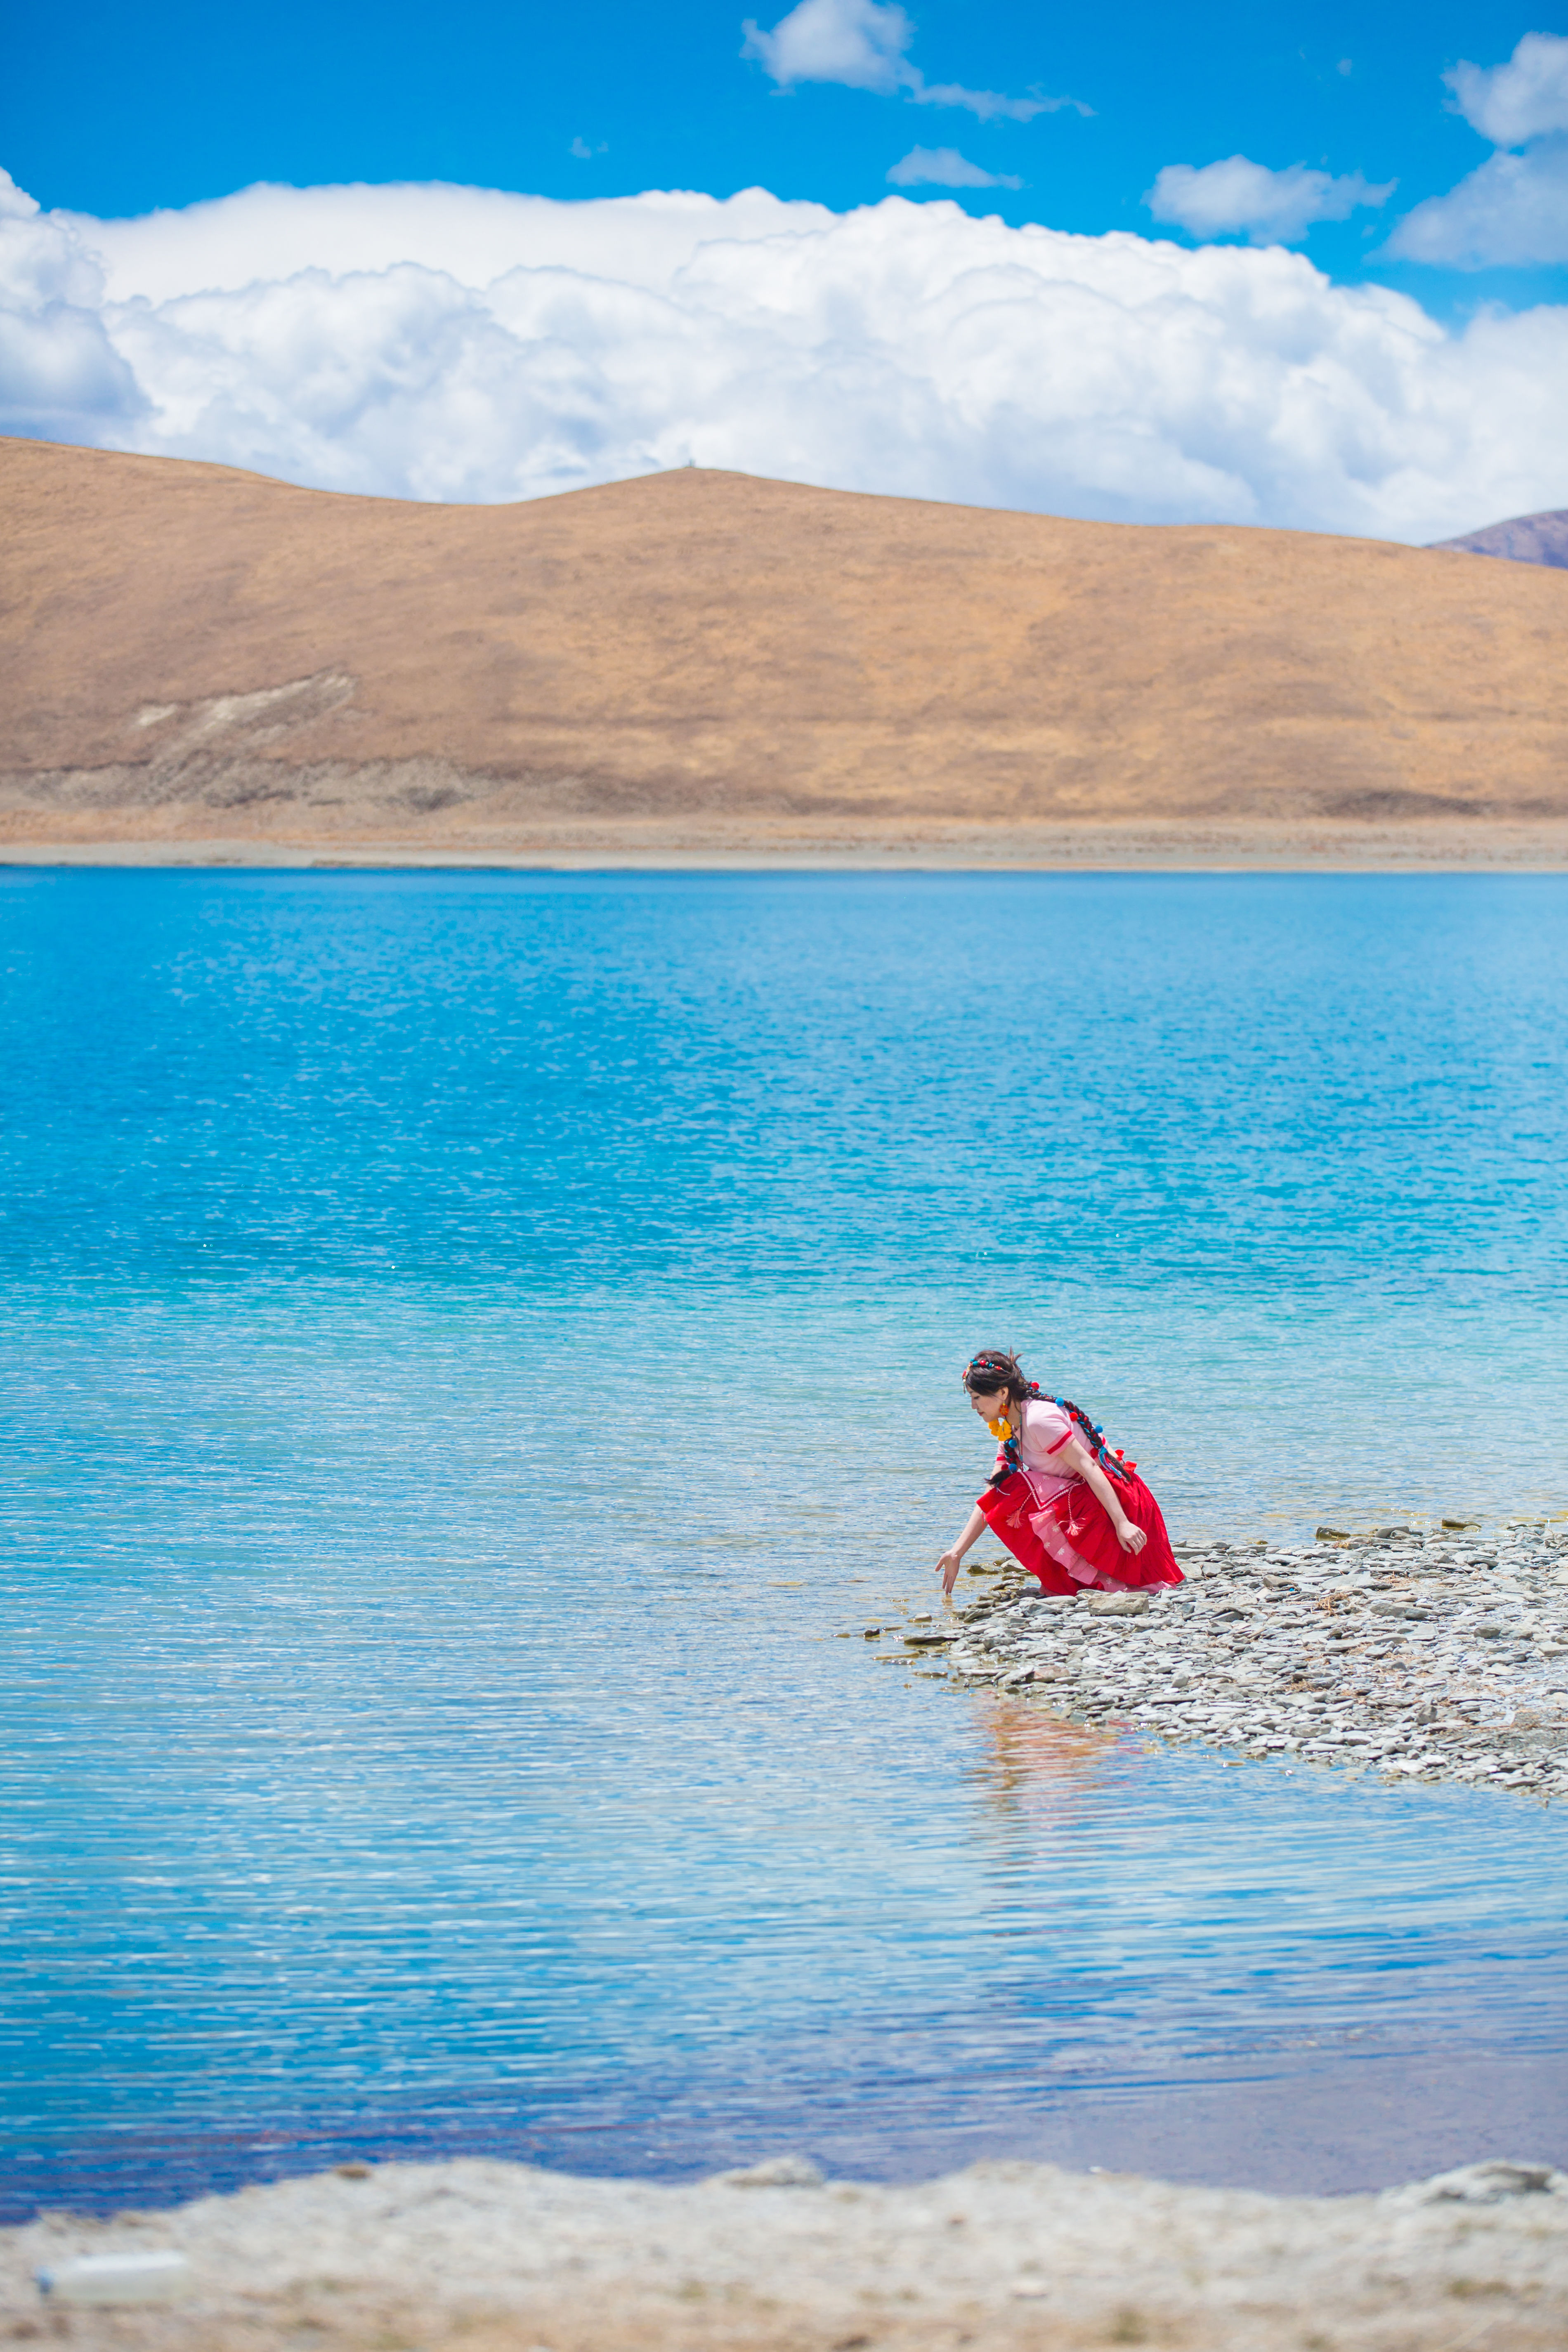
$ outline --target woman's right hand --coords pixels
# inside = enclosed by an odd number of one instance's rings
[[[936,1565],[936,1572],[942,1577],[944,1596],[951,1597],[955,1584],[961,1562],[961,1555],[955,1550],[949,1550],[941,1557]]]

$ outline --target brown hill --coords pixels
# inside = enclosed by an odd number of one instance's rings
[[[1563,859],[1568,849],[1568,580],[1552,571],[1384,544],[1266,530],[1107,525],[840,493],[692,469],[503,508],[423,505],[314,492],[221,467],[15,441],[0,443],[7,625],[0,665],[0,854],[688,861],[760,857],[1048,862]]]
[[[1546,511],[1513,518],[1469,534],[1436,543],[1440,547],[1568,570],[1568,509]]]

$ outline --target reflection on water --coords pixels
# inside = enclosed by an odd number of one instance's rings
[[[1094,1801],[1112,1742],[1106,1734],[1042,1712],[1038,1707],[1003,1700],[984,1707],[984,1745],[974,1780],[986,1812],[1004,1829],[1045,1833],[1080,1815]]]
[[[802,2143],[846,2168],[896,2174],[1005,2150],[1341,2186],[1480,2152],[1561,2150],[1564,1984],[1557,1817],[1476,1790],[1384,1790],[1121,1742],[875,1663],[853,1632],[920,1597],[987,1463],[954,1371],[977,1341],[1004,1338],[1092,1405],[1144,1467],[1177,1534],[1410,1507],[1567,1503],[1568,1350],[1561,1343],[1568,1111],[1552,1062],[1568,952],[1563,885],[1018,877],[858,880],[71,875],[0,877],[0,1202],[8,1354],[0,1397],[0,2169],[10,2201],[123,2203],[369,2149],[489,2148],[590,2167],[677,2171]],[[1061,1001],[1050,1089],[983,982],[1000,933],[1026,948]]]

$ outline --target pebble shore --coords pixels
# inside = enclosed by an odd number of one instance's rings
[[[1152,1592],[1050,1599],[1010,1562],[973,1567],[984,1590],[897,1624],[867,1624],[865,1637],[961,1685],[992,1685],[1078,1723],[1123,1728],[1174,1743],[1203,1743],[1241,1757],[1427,1780],[1481,1782],[1550,1795],[1568,1794],[1568,1526],[1516,1521],[1489,1536],[1457,1526],[1407,1523],[1356,1533],[1324,1527],[1311,1542],[1237,1541],[1175,1547],[1188,1582]]]

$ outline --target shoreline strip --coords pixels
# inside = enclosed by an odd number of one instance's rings
[[[863,1629],[962,1686],[990,1688],[1079,1724],[1154,1736],[1171,1745],[1200,1745],[1258,1761],[1331,1765],[1394,1780],[1449,1781],[1526,1790],[1544,1798],[1568,1796],[1568,1526],[1531,1521],[1486,1539],[1476,1529],[1402,1523],[1355,1535],[1324,1528],[1313,1543],[1227,1542],[1174,1547],[1189,1582],[1151,1592],[1050,1599],[1010,1562],[981,1571],[994,1579],[985,1593],[942,1616],[921,1612],[904,1625]]]

